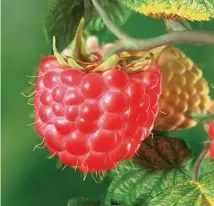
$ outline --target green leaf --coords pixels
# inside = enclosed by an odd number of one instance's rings
[[[131,12],[132,11],[123,5],[120,1],[110,0],[104,0],[106,1],[101,1],[102,5],[108,12],[108,14],[113,22],[118,25],[123,25],[127,20],[130,16]],[[87,30],[90,32],[88,33],[97,34],[101,32],[105,32],[107,29],[102,19],[98,13],[96,12],[94,12],[94,16],[93,17],[89,23],[87,27]]]
[[[52,45],[52,40],[54,35],[56,37],[57,43],[56,47],[61,51],[68,46],[68,45],[73,39],[81,19],[84,15],[84,1],[82,0],[50,0],[46,14],[45,22],[45,26],[47,37],[49,41],[50,45]]]
[[[68,206],[98,206],[100,205],[100,201],[92,201],[85,198],[74,198],[70,200],[69,199]]]
[[[67,47],[72,41],[75,35],[78,26],[82,17],[85,17],[85,26],[89,31],[93,33],[93,31],[99,32],[103,29],[106,28],[100,16],[96,10],[93,6],[90,0],[86,1],[82,0],[50,0],[46,14],[45,23],[45,29],[48,40],[51,46],[52,44],[52,39],[55,35],[57,42],[56,47],[61,51]],[[115,23],[122,24],[126,21],[130,14],[130,10],[121,3],[117,1],[113,0],[101,0],[101,3],[105,8]]]
[[[203,114],[193,113],[194,112],[190,113],[190,116],[194,119],[203,124],[210,124],[214,119],[214,114]]]
[[[155,137],[153,138],[151,137],[142,142],[142,143],[138,151],[136,156],[133,159],[134,162],[142,165],[147,168],[161,169],[162,168],[173,168],[178,167],[185,162],[190,159],[191,155],[191,151],[188,147],[185,141],[182,140],[174,137],[153,136]]]
[[[131,170],[120,175],[114,176],[114,177],[109,187],[105,200],[105,205],[110,206],[112,202],[120,203],[123,205],[131,206],[136,205],[146,205],[150,198],[154,196],[164,189],[176,184],[189,181],[189,177],[182,170],[178,169],[154,170],[144,170],[140,167],[136,165],[135,168],[131,168]]]
[[[200,182],[196,182],[190,181],[178,184],[171,187],[162,192],[161,192],[155,196],[149,201],[148,206],[153,206],[174,205],[179,206],[188,205],[209,206],[210,206],[214,205],[214,172],[212,172],[202,176],[199,181]]]
[[[214,16],[214,1],[212,0],[159,0],[120,0],[120,2],[122,2],[128,7],[135,11],[148,16],[152,16],[158,18],[170,19],[175,20],[175,19],[196,21],[211,20]]]

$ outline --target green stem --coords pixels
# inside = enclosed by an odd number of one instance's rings
[[[111,48],[105,55],[103,59],[105,60],[106,59],[114,54],[119,52],[131,50],[134,51],[143,51],[158,47],[165,45],[173,44],[178,43],[199,43],[211,45],[214,45],[214,32],[204,31],[194,31],[184,30],[174,31],[157,37],[146,39],[139,39],[131,37],[127,34],[124,32],[114,24],[109,16],[98,0],[92,0],[92,2],[94,6],[97,10],[108,28],[114,35],[121,39],[121,41]]]
[[[132,50],[139,51],[144,51],[158,47],[165,45],[175,44],[176,43],[200,43],[210,45],[214,45],[214,32],[198,31],[175,31],[177,32],[173,32],[156,37],[143,40],[135,40],[131,42],[127,42],[126,40],[121,40],[120,43],[114,45],[106,54],[104,58],[105,59],[110,56],[116,53]]]
[[[92,2],[94,6],[102,18],[105,24],[108,28],[114,35],[120,39],[126,39],[126,41],[131,41],[135,39],[133,38],[124,32],[118,27],[114,24],[108,14],[102,6],[101,7],[100,0],[92,0]]]
[[[206,144],[203,150],[196,161],[194,167],[194,172],[193,170],[194,174],[194,181],[197,182],[198,180],[199,172],[201,164],[203,160],[208,153],[209,151],[210,143],[209,143],[207,144]]]

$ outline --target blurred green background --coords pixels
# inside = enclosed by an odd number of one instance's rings
[[[83,196],[96,199],[104,193],[108,182],[106,181],[101,184],[96,184],[89,175],[84,183],[79,173],[67,168],[63,171],[56,169],[56,159],[47,160],[48,153],[45,149],[33,151],[33,147],[38,144],[41,140],[32,127],[28,127],[27,124],[33,123],[33,119],[29,118],[29,114],[34,110],[32,106],[27,105],[27,99],[21,95],[21,91],[27,88],[29,79],[25,75],[32,75],[33,69],[36,68],[43,56],[49,54],[48,47],[43,30],[43,18],[47,1],[43,0],[6,0],[2,2],[2,206],[65,206],[70,198],[76,196]],[[153,19],[148,17],[144,17],[134,13],[124,27],[125,30],[135,37],[149,37],[159,35],[166,32],[162,21]],[[204,71],[204,75],[210,83],[214,83],[214,46],[192,45],[179,45]],[[193,154],[196,158],[204,145],[200,143],[207,138],[206,134],[200,125],[193,129],[179,133],[179,136],[186,139],[193,146]],[[202,24],[197,23],[192,26],[195,28],[214,30],[214,21]],[[109,33],[99,34],[103,41],[110,41],[116,39]],[[214,98],[214,89],[211,88],[211,94]]]

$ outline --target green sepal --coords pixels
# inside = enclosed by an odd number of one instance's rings
[[[69,66],[73,68],[77,68],[77,69],[85,71],[86,69],[78,64],[74,59],[75,58],[69,57],[68,56],[67,61]]]
[[[88,52],[87,51],[85,40],[83,36],[84,28],[84,23],[85,21],[83,17],[81,19],[75,35],[74,39],[71,44],[68,48],[72,49],[71,50],[72,56],[79,61],[86,62],[93,62],[95,60],[93,56],[93,55]]]
[[[64,66],[68,66],[68,64],[64,57],[61,55],[60,54],[57,49],[56,46],[56,38],[54,35],[53,40],[53,49],[54,55],[57,59],[57,61],[58,61],[60,65]]]
[[[120,60],[120,57],[116,54],[111,56],[107,59],[101,64],[92,71],[97,72],[101,72],[114,68],[115,64],[116,66],[117,64]]]
[[[76,62],[72,57],[63,57],[58,51],[56,47],[56,39],[54,35],[53,40],[53,49],[54,55],[57,59],[57,61],[58,61],[60,65],[67,67],[69,67],[75,69],[84,70],[84,67],[83,67]]]

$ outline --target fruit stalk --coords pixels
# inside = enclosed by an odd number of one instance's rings
[[[203,44],[214,45],[214,32],[198,31],[194,30],[196,31],[179,31],[173,32],[156,37],[147,39],[143,39],[141,40],[137,39],[131,42],[129,40],[129,42],[121,40],[119,44],[115,44],[115,46],[105,55],[104,60],[113,54],[120,52],[129,50],[142,51],[148,50],[157,47],[170,44],[181,43],[199,43]]]
[[[206,155],[208,154],[210,146],[210,143],[206,144],[203,150],[196,161],[194,167],[194,181],[196,182],[198,181],[199,171],[201,164]]]
[[[199,31],[195,30],[189,31],[176,31],[156,37],[147,39],[139,39],[131,37],[125,33],[112,22],[111,19],[105,10],[101,5],[98,0],[92,0],[92,2],[95,8],[96,8],[103,20],[106,25],[112,33],[122,40],[109,50],[103,58],[103,60],[116,53],[129,50],[142,51],[148,50],[157,47],[170,44],[177,43],[199,43],[211,45],[214,45],[214,32],[204,31]]]

